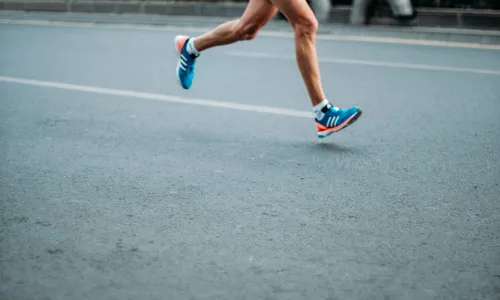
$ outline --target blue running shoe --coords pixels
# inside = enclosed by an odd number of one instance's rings
[[[317,130],[317,134],[318,138],[324,138],[347,127],[354,122],[361,116],[362,112],[358,107],[354,107],[347,109],[341,109],[337,107],[332,106],[331,104],[327,104],[322,110],[323,114],[323,118],[319,120],[315,118]]]
[[[192,84],[194,76],[194,71],[196,59],[199,56],[192,55],[187,52],[186,47],[190,37],[182,35],[177,35],[175,38],[175,47],[176,51],[179,56],[179,60],[177,65],[176,72],[177,78],[180,85],[185,89],[189,89]]]

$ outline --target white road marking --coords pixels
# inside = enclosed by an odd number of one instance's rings
[[[104,94],[117,96],[121,96],[144,99],[177,103],[192,105],[198,105],[210,107],[214,107],[253,112],[264,113],[286,116],[306,118],[312,118],[314,117],[312,112],[283,108],[242,104],[227,102],[203,99],[184,98],[178,96],[149,93],[127,90],[105,88],[93,86],[70,84],[59,82],[54,82],[4,76],[0,76],[0,82],[4,82],[42,87],[100,94]]]
[[[341,64],[363,65],[396,68],[414,69],[436,71],[460,72],[481,74],[488,75],[500,75],[500,70],[484,69],[466,68],[447,66],[430,65],[420,64],[401,63],[380,61],[362,60],[350,59],[332,58],[318,57],[319,62]],[[295,60],[295,56],[291,55],[276,54],[255,52],[231,51],[233,52],[227,52],[228,55],[243,57],[247,57],[271,59]]]
[[[42,26],[69,27],[92,28],[124,29],[158,31],[202,33],[214,29],[211,27],[204,27],[157,25],[129,24],[110,24],[73,21],[66,21],[30,20],[0,19],[0,24],[12,24]],[[358,42],[381,43],[444,47],[466,48],[492,50],[500,50],[500,45],[472,43],[443,41],[398,38],[369,36],[354,36],[330,34],[317,34],[317,40],[324,40],[347,41]],[[289,32],[277,30],[270,30],[264,29],[259,32],[259,36],[267,37],[294,38],[293,32]]]

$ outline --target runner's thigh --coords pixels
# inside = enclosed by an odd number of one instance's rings
[[[312,10],[308,4],[306,0],[272,0],[274,4],[282,12],[292,25],[299,24],[307,24],[311,22],[316,22],[316,18]]]
[[[245,24],[252,25],[256,27],[255,29],[257,30],[261,28],[269,22],[277,12],[277,7],[269,0],[249,0],[249,3],[240,20],[242,22]]]

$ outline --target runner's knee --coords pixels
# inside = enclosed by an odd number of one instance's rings
[[[302,18],[293,24],[295,29],[295,32],[300,35],[306,35],[308,36],[315,35],[318,29],[318,22],[316,18],[314,17],[310,17],[308,18]]]
[[[259,26],[255,24],[239,21],[235,29],[235,33],[237,36],[239,40],[251,40],[255,38],[256,37],[259,30]]]

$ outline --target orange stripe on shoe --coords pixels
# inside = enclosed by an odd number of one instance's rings
[[[318,131],[323,131],[327,129],[327,127],[321,124],[316,122],[316,126]]]
[[[337,131],[343,128],[351,120],[359,113],[357,111],[356,113],[339,125],[335,127],[331,128],[328,128],[321,124],[317,123],[316,124],[317,128],[319,132],[324,132]]]
[[[182,36],[177,39],[177,44],[178,52],[181,53],[182,48],[185,42],[188,38],[188,36]]]

